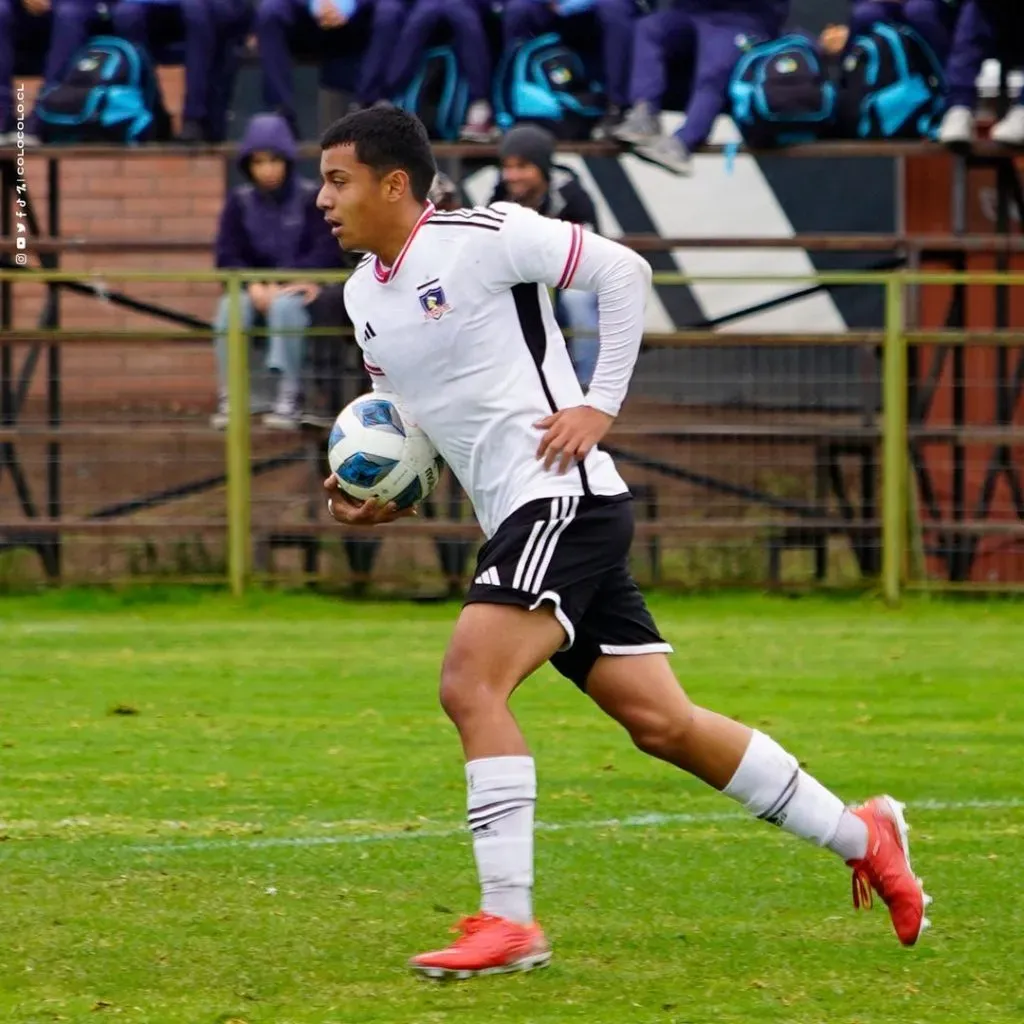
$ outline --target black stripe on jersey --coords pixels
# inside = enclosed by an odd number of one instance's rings
[[[425,282],[417,287],[418,291],[423,289],[439,283],[439,278],[436,278],[429,281]]]
[[[507,213],[491,209],[479,208],[465,208],[451,211],[439,211],[434,213],[432,217],[445,218],[459,218],[463,219],[476,217],[477,218],[486,219],[498,222],[503,222],[507,216]]]
[[[501,231],[501,225],[480,220],[463,219],[439,220],[435,217],[433,217],[424,222],[423,226],[435,225],[449,227],[455,226],[462,227],[470,227],[481,228],[493,231]]]
[[[546,399],[552,412],[558,411],[543,370],[547,336],[540,304],[541,285],[522,283],[512,287],[511,291],[515,304],[518,318],[523,337],[534,361]],[[592,495],[584,465],[581,461],[577,467],[579,471],[584,492],[588,496]]]

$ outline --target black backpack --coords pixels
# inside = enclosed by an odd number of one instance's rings
[[[741,56],[732,74],[729,87],[730,113],[745,142],[753,148],[767,148],[816,141],[831,134],[836,114],[836,92],[817,44],[805,35],[795,33],[773,40],[754,44]]]
[[[838,105],[838,126],[842,137],[864,139],[911,139],[930,138],[936,133],[946,106],[946,86],[943,68],[928,43],[910,26],[876,23],[867,34],[855,37],[843,62]]]
[[[170,119],[163,105],[153,64],[145,50],[119,37],[98,36],[91,39],[75,55],[63,80],[41,95],[36,106],[43,141],[63,143],[89,142],[130,143],[170,138]]]

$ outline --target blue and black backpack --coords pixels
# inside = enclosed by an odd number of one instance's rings
[[[502,58],[495,76],[494,110],[498,127],[505,132],[516,123],[526,121],[540,124],[561,139],[588,139],[596,122],[604,115],[605,103],[601,87],[592,81],[580,55],[564,44],[557,33],[548,33],[524,42],[510,51]]]
[[[450,47],[442,46],[426,50],[420,68],[409,85],[394,101],[397,106],[416,115],[423,123],[432,139],[443,141],[458,140],[468,109],[468,86],[460,71],[456,55]]]
[[[91,39],[74,55],[68,72],[58,84],[41,94],[36,107],[43,141],[62,143],[90,142],[129,143],[167,139],[170,135],[170,120],[163,105],[153,64],[145,50],[121,38],[110,36],[98,36]]]
[[[747,48],[734,68],[729,85],[731,115],[745,142],[752,148],[768,148],[816,141],[831,134],[835,123],[837,99],[836,89],[827,72],[824,59],[816,43],[807,36],[795,33],[771,41],[755,43]]]
[[[943,68],[929,44],[910,26],[878,23],[867,33],[852,40],[843,61],[839,97],[839,128],[843,137],[861,139],[915,139],[932,137],[937,131],[946,107],[946,84]]]

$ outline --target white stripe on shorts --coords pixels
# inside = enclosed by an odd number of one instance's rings
[[[579,505],[579,497],[572,497],[567,499],[567,506],[564,510],[562,519],[553,534],[544,554],[535,576],[526,586],[527,590],[532,593],[541,591],[545,575],[552,559],[557,544],[560,537],[573,520]]]

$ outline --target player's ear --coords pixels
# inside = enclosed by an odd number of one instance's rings
[[[389,201],[399,201],[410,191],[410,180],[408,175],[404,170],[396,169],[387,173],[382,180],[385,198]]]

